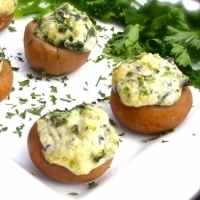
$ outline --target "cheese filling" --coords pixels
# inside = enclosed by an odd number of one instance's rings
[[[35,31],[35,35],[40,38],[44,40],[57,47],[68,48],[74,50],[78,52],[87,52],[91,50],[95,46],[97,42],[97,32],[93,24],[89,18],[85,13],[78,10],[71,5],[67,3],[63,3],[60,7],[57,8],[54,12],[45,14],[40,20],[39,25]]]
[[[169,57],[165,59],[160,57],[158,54],[143,53],[134,59],[126,61],[113,69],[112,82],[112,89],[116,92],[120,99],[125,105],[129,106],[140,107],[138,106],[154,105],[169,106],[174,104],[180,98],[182,91],[182,87],[189,85],[190,82],[188,77],[183,74],[182,73],[175,64],[173,60]]]
[[[17,0],[0,0],[0,14],[4,14],[9,15],[13,13],[14,13],[15,9],[17,5]]]
[[[37,122],[37,126],[40,139],[43,146],[43,150],[44,156],[47,161],[64,167],[68,169],[75,174],[78,175],[88,174],[91,170],[99,166],[114,157],[117,150],[119,141],[118,136],[113,128],[110,123],[108,115],[101,107],[96,106],[88,104],[81,104],[68,111],[60,111],[48,114],[46,116],[44,119],[39,119]]]

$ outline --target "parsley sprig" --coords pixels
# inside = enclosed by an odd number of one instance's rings
[[[200,32],[198,28],[200,25],[200,14],[199,10],[193,11],[187,11],[181,1],[175,4],[167,2],[161,2],[157,0],[149,0],[144,5],[140,5],[137,0],[111,0],[107,1],[97,0],[67,0],[70,3],[80,10],[85,11],[95,23],[96,18],[106,22],[111,22],[120,24],[124,28],[122,32],[114,33],[108,41],[103,50],[103,54],[117,61],[127,59],[136,56],[144,51],[154,53],[158,53],[163,57],[169,56],[173,58],[181,71],[190,77],[192,85],[197,88],[200,88],[200,70],[193,69],[192,64],[200,62]],[[19,0],[17,8],[15,12],[15,17],[21,17],[28,14],[37,14],[40,16],[67,1],[65,0]],[[133,6],[137,4],[137,8]],[[105,57],[101,55],[100,57]]]

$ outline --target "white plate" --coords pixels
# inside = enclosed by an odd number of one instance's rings
[[[93,189],[88,189],[88,183],[80,184],[68,184],[55,181],[42,174],[32,163],[29,157],[26,144],[27,136],[31,125],[40,117],[27,113],[25,119],[20,118],[19,114],[30,108],[34,104],[36,108],[41,105],[40,100],[46,101],[46,106],[41,114],[44,114],[50,110],[57,109],[71,108],[75,105],[84,102],[92,102],[101,97],[99,93],[102,92],[109,96],[110,91],[109,87],[111,79],[109,75],[113,67],[111,61],[103,60],[97,63],[94,62],[101,53],[102,47],[105,43],[108,35],[112,33],[111,29],[112,25],[105,25],[108,29],[104,32],[100,33],[99,43],[92,51],[89,61],[82,68],[67,76],[67,80],[60,77],[55,77],[49,80],[44,79],[40,80],[37,79],[40,75],[31,70],[26,62],[23,49],[23,36],[25,25],[33,18],[30,16],[20,20],[16,20],[13,26],[16,28],[17,32],[10,32],[8,29],[0,33],[0,46],[6,48],[5,53],[10,60],[13,67],[19,67],[18,71],[14,73],[14,85],[15,91],[10,94],[10,98],[5,100],[0,103],[0,129],[4,127],[9,127],[6,132],[0,132],[0,157],[1,155],[0,174],[1,186],[0,199],[9,199],[9,197],[15,197],[15,199],[37,199],[42,197],[44,199],[98,199],[102,198],[123,199],[142,199],[167,200],[176,199],[187,200],[195,194],[200,187],[200,137],[199,133],[200,127],[199,121],[200,113],[200,91],[191,87],[194,100],[193,107],[186,120],[172,133],[146,143],[141,141],[153,137],[149,136],[144,136],[132,133],[120,125],[114,117],[110,109],[108,101],[96,102],[106,109],[111,118],[117,123],[116,129],[119,134],[123,132],[126,134],[120,137],[122,141],[110,169],[101,177],[95,180],[99,185]],[[36,78],[30,79],[29,85],[21,89],[20,82],[28,79],[27,74],[31,74]],[[60,100],[60,98],[66,99],[69,93],[74,100],[69,103]],[[19,98],[28,99],[28,103],[20,104]],[[54,106],[51,100],[52,95],[58,98]],[[58,93],[51,92],[51,86],[57,87]],[[21,137],[15,133],[17,128],[21,130]],[[11,119],[7,117],[9,113],[16,113]],[[100,75],[107,80],[102,80],[97,84]],[[192,4],[187,4],[188,9],[193,9]],[[37,94],[36,99],[32,99],[32,93]],[[68,194],[73,192],[79,194],[75,196]],[[23,58],[24,62],[20,61],[19,57]],[[115,31],[120,30],[116,26]],[[167,142],[162,143],[163,140]]]

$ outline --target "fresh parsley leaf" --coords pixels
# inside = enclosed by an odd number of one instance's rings
[[[139,39],[140,30],[140,26],[137,24],[135,25],[127,25],[129,26],[125,27],[124,32],[118,32],[117,34],[113,34],[112,38],[108,41],[103,50],[103,53],[110,55],[115,61],[119,61],[132,57],[136,56],[142,52],[144,51],[144,50],[138,41]]]

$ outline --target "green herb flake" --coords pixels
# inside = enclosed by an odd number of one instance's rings
[[[51,92],[57,93],[58,92],[56,87],[54,86],[49,87],[51,88]]]
[[[67,194],[70,195],[75,196],[79,194],[75,192],[71,192]]]
[[[26,79],[28,80],[26,80],[19,82],[19,86],[22,87],[29,86],[30,80]]]
[[[12,133],[18,134],[19,137],[23,136],[22,135],[22,129],[23,129],[25,125],[23,124],[20,126],[16,127],[16,130]]]
[[[30,94],[30,95],[32,99],[36,99],[36,97],[40,97],[42,95],[38,94],[35,94],[34,92]]]
[[[119,133],[119,136],[124,136],[125,134],[123,131],[120,135]]]
[[[88,189],[92,189],[98,186],[99,184],[94,181],[89,183],[88,184]]]
[[[169,142],[170,141],[164,140],[160,141],[163,143]]]
[[[23,112],[18,115],[23,119],[27,118],[26,117],[26,110],[23,111]]]
[[[26,76],[30,79],[33,79],[35,77],[31,74],[27,74]]]
[[[76,100],[72,98],[70,94],[68,94],[66,95],[67,99],[61,98],[59,99],[63,101],[70,102],[74,101]]]
[[[98,92],[100,96],[104,98],[106,96],[105,92],[104,94],[101,90]]]
[[[21,62],[24,62],[23,58],[18,56],[15,57]]]
[[[106,80],[106,78],[104,77],[101,76],[103,75],[100,75],[97,82],[95,86],[97,87],[100,81],[102,80]]]
[[[8,28],[10,32],[17,32],[15,27],[9,26]]]
[[[20,69],[17,67],[12,67],[12,71],[18,71]]]
[[[106,55],[102,54],[103,55],[98,56],[96,60],[93,62],[97,63],[106,58]]]
[[[88,91],[88,89],[84,87],[83,89],[86,91]]]
[[[22,104],[24,104],[28,102],[28,99],[18,98],[19,99],[19,103]]]
[[[6,114],[6,118],[12,119],[11,118],[16,115],[16,113],[7,112]]]
[[[60,99],[61,101],[68,102],[68,103],[72,101],[67,99],[61,98]]]
[[[109,119],[110,124],[114,126],[117,124],[113,121],[115,120]]]
[[[2,132],[6,132],[8,129],[8,127],[4,127],[0,129],[0,134]]]
[[[79,134],[79,126],[76,124],[74,124],[70,129],[70,133],[77,135]]]
[[[51,101],[55,106],[57,99],[54,95],[53,95],[49,96],[51,97]]]
[[[45,108],[45,104],[39,107],[35,107],[28,109],[26,109],[26,111],[34,115],[42,116],[41,115],[41,113],[44,108]]]
[[[175,130],[172,129],[164,132],[162,132],[156,136],[152,138],[149,138],[145,140],[142,140],[142,142],[146,143],[150,141],[155,140],[159,138],[160,138],[160,137],[173,132]]]
[[[102,158],[106,156],[106,153],[104,149],[101,151],[97,153],[99,154],[93,155],[93,158],[92,158],[95,163],[98,163]],[[100,142],[99,140],[100,143],[101,141],[105,139],[101,137],[99,137]]]

